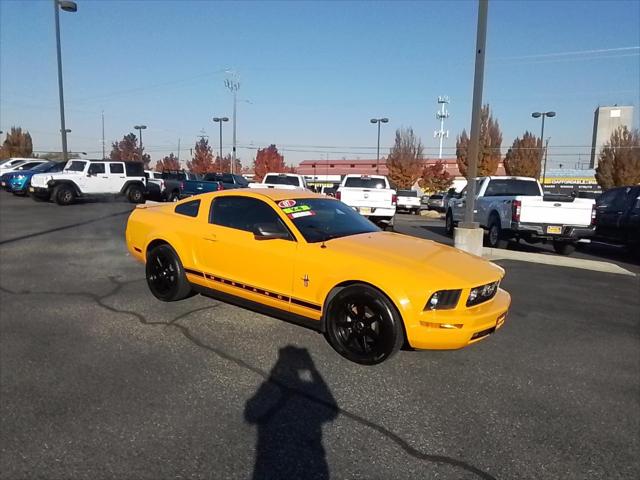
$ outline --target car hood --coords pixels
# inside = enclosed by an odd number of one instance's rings
[[[402,269],[414,279],[427,277],[432,280],[437,278],[444,288],[459,288],[472,287],[492,282],[504,276],[504,269],[488,261],[455,248],[432,241],[390,232],[374,232],[333,239],[326,242],[327,248],[350,257],[358,257],[364,261],[375,264],[373,268],[380,267]]]

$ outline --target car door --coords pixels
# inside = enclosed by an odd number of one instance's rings
[[[261,199],[245,196],[224,195],[214,198],[211,204],[208,223],[204,226],[198,249],[195,253],[197,265],[204,272],[211,287],[222,291],[283,310],[289,311],[289,298],[291,294],[293,269],[297,251],[297,243],[274,208]],[[290,239],[255,239],[254,230],[257,224],[273,224],[289,234]]]
[[[109,162],[109,190],[112,192],[120,192],[124,184],[127,180],[124,163],[118,162]]]
[[[628,188],[621,187],[604,192],[597,205],[597,231],[599,236],[612,239],[621,239],[622,233],[619,228],[627,198]]]
[[[87,170],[87,177],[83,186],[83,192],[89,194],[96,194],[108,192],[109,177],[105,167],[105,163],[101,162],[91,162]]]

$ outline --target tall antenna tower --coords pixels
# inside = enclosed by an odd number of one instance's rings
[[[442,159],[443,139],[449,137],[449,131],[444,129],[444,120],[450,116],[448,111],[446,109],[446,105],[450,103],[449,96],[440,96],[437,98],[437,102],[440,106],[440,110],[436,112],[436,119],[440,120],[440,129],[435,131],[434,132],[434,138],[439,138],[439,159]]]

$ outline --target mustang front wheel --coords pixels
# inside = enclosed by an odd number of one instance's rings
[[[327,308],[326,319],[326,337],[331,346],[341,355],[354,362],[367,365],[372,365],[380,363],[394,355],[401,347],[404,341],[404,335],[400,316],[391,302],[379,291],[367,285],[361,284],[355,284],[346,287],[339,291],[331,300]]]
[[[186,277],[183,266],[173,248],[166,244],[155,247],[148,254],[146,265],[146,277],[149,288],[153,295],[160,300],[168,302],[182,300],[192,295],[192,288]]]

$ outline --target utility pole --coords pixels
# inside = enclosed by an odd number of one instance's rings
[[[474,222],[475,202],[475,185],[477,170],[481,117],[480,119],[482,100],[484,73],[485,53],[487,29],[488,5],[488,0],[478,0],[478,9],[477,34],[475,53],[475,66],[472,111],[471,131],[469,148],[464,222],[455,230],[454,241],[456,247],[466,251],[481,256],[482,250],[483,230],[479,228],[479,224]]]
[[[178,138],[177,155],[177,160],[179,165],[180,163],[180,146],[181,140],[182,139]]]
[[[442,159],[443,139],[449,137],[449,131],[444,131],[444,120],[449,117],[449,113],[446,109],[445,105],[449,103],[449,96],[439,96],[437,101],[440,106],[440,110],[436,114],[436,118],[440,120],[440,129],[435,131],[434,132],[434,138],[439,138],[439,159]]]
[[[103,110],[101,114],[102,124],[102,156],[103,160],[106,159],[105,150],[105,139],[104,120],[104,112]]]
[[[233,96],[233,140],[232,153],[231,172],[233,175],[236,161],[236,135],[237,113],[237,92],[240,88],[240,84],[237,73],[234,71],[228,71],[232,75],[225,80],[225,86],[232,92]]]

